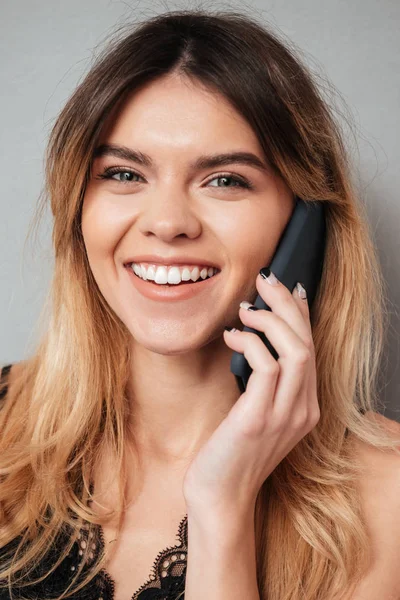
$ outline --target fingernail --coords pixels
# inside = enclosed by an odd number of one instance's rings
[[[307,298],[307,294],[305,289],[303,285],[299,282],[297,282],[296,286],[298,294],[300,298],[305,299]]]
[[[263,279],[267,281],[272,285],[278,285],[279,281],[275,275],[268,267],[265,267],[261,269],[259,273]]]
[[[250,303],[246,301],[243,301],[240,303],[240,307],[247,310],[251,311],[255,311],[259,309]]]
[[[229,327],[225,326],[224,329],[224,330],[233,332],[237,331],[237,329],[233,327]]]

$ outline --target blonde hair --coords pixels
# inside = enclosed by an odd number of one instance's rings
[[[340,127],[316,74],[306,67],[293,47],[262,24],[242,13],[190,10],[163,13],[136,25],[109,42],[59,114],[51,133],[46,155],[46,187],[39,203],[35,224],[49,199],[54,222],[52,238],[55,255],[54,275],[41,318],[45,325],[34,353],[21,364],[0,410],[0,548],[18,538],[19,544],[1,563],[0,578],[11,590],[12,578],[28,571],[43,558],[60,533],[67,534],[57,564],[66,557],[84,523],[90,534],[103,520],[87,503],[91,497],[90,484],[96,463],[103,453],[115,457],[120,494],[115,512],[121,524],[125,499],[125,463],[128,405],[126,392],[130,360],[130,333],[102,296],[89,266],[80,226],[82,203],[99,132],[112,108],[132,91],[164,74],[177,72],[224,95],[252,127],[271,166],[297,196],[307,202],[324,201],[327,215],[327,242],[323,275],[311,312],[316,357],[321,418],[318,424],[281,462],[264,483],[257,498],[255,519],[258,586],[262,600],[338,599],[359,580],[369,564],[369,542],[361,508],[357,483],[364,470],[354,451],[354,437],[374,447],[395,450],[400,441],[392,438],[374,416],[379,406],[376,381],[387,327],[387,293],[362,200],[352,179],[349,156]],[[82,565],[68,588],[57,598],[70,598],[103,568],[107,557],[104,552],[79,581]]]

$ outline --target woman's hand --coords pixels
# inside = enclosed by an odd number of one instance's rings
[[[272,311],[239,309],[239,316],[244,325],[263,332],[280,355],[276,361],[256,333],[239,331],[224,331],[225,341],[230,348],[243,354],[253,370],[246,389],[192,461],[185,475],[183,489],[188,511],[216,511],[220,515],[238,511],[242,514],[254,508],[257,495],[263,483],[273,470],[304,436],[310,432],[319,421],[320,413],[317,395],[315,356],[307,299],[300,298],[295,286],[292,294],[280,281],[272,285],[258,275],[256,285],[257,291]]]

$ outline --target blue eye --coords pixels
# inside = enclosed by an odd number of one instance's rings
[[[238,185],[233,186],[234,187],[241,187],[247,189],[252,189],[253,186],[252,186],[251,182],[241,177],[236,176],[231,174],[220,174],[212,178],[208,183],[210,183],[210,181],[219,180],[230,180],[236,183]],[[218,186],[211,186],[214,187],[232,187],[232,186],[220,186],[216,185]]]
[[[208,183],[215,180],[220,180],[231,181],[236,184],[233,186],[226,185],[220,186],[212,186],[210,187],[227,188],[237,187],[247,189],[253,189],[253,184],[249,180],[229,173],[221,173],[213,177]],[[113,179],[114,175],[122,173],[125,175],[128,174],[132,177],[137,177],[141,178],[141,176],[136,172],[118,167],[112,167],[107,169],[96,177],[96,179],[102,179],[109,180]],[[139,182],[132,179],[125,179],[122,180],[118,179],[114,179],[114,181],[125,184],[133,182],[134,184]]]
[[[107,169],[96,177],[98,179],[113,179],[113,175],[121,173],[132,175],[130,176],[135,176],[140,177],[140,175],[139,175],[133,171],[128,170],[114,167]],[[120,183],[129,183],[133,180],[129,179],[125,179],[123,180],[114,180],[119,182]]]

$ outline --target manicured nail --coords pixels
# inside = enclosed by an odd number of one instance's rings
[[[265,267],[261,269],[259,273],[263,279],[267,281],[272,285],[278,285],[279,281],[275,275],[268,267]]]
[[[303,285],[299,282],[296,285],[297,291],[300,298],[305,299],[307,298],[307,294],[305,289]]]
[[[237,331],[237,329],[233,327],[229,327],[226,326],[225,325],[224,330],[228,331],[233,332]]]
[[[255,311],[259,309],[250,303],[246,301],[243,301],[240,303],[240,307],[247,310],[251,311]]]

